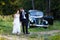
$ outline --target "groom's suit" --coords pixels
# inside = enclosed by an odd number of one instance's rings
[[[25,33],[28,34],[28,14],[26,12],[25,17],[25,19],[23,14],[24,13],[20,12],[20,20],[22,23],[22,28],[24,35]]]

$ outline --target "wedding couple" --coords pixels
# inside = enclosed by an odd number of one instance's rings
[[[13,28],[12,33],[15,34],[20,34],[21,32],[21,26],[22,28],[22,32],[25,34],[29,34],[28,29],[28,14],[25,12],[23,8],[21,8],[18,10],[17,11],[14,15],[14,17]]]

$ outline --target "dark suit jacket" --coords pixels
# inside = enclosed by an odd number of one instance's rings
[[[20,21],[24,20],[22,13],[21,11],[20,14]],[[29,21],[29,14],[26,12],[25,16],[28,21]]]
[[[20,17],[19,18],[21,22],[23,17],[22,15],[22,12],[20,12]]]

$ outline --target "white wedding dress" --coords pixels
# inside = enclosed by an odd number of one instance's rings
[[[16,33],[20,34],[21,32],[21,23],[19,18],[19,14],[15,14],[15,15],[13,23],[13,29],[12,33],[14,34],[18,34]]]

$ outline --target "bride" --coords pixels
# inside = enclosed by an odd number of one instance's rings
[[[15,15],[14,13],[14,18],[13,25],[13,29],[12,33],[15,34],[20,34],[21,32],[21,23],[19,19],[20,16],[19,11],[19,9]]]

